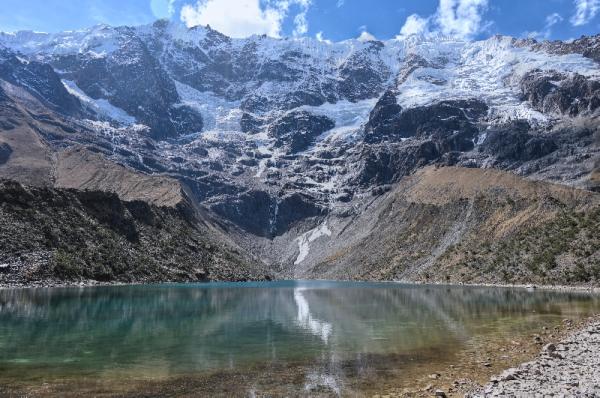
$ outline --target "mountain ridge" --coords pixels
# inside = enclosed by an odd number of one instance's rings
[[[311,39],[273,39],[259,36],[235,40],[204,26],[191,29],[163,21],[140,27],[97,26],[83,32],[0,34],[0,111],[6,121],[0,126],[0,175],[28,184],[117,192],[122,199],[177,202],[182,194],[224,229],[231,239],[282,276],[310,275],[318,261],[306,247],[330,245],[335,248],[338,225],[372,211],[368,204],[390,198],[398,188],[432,165],[458,170],[456,183],[468,188],[468,181],[458,182],[463,169],[501,169],[523,178],[567,185],[598,192],[600,162],[600,71],[596,49],[600,48],[600,35],[568,42],[538,42],[497,36],[475,43],[448,38],[411,37],[383,42],[351,40],[332,44]],[[454,217],[465,217],[453,197],[448,210]],[[422,194],[420,206],[437,206]],[[37,145],[40,155],[26,156]]]

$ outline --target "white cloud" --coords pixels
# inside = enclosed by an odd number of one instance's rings
[[[174,4],[175,0],[150,0],[150,7],[153,14],[157,18],[166,18],[172,16],[174,12]]]
[[[423,18],[416,14],[412,14],[407,18],[405,23],[401,29],[400,34],[397,38],[404,37],[412,35],[419,35],[428,33],[429,29],[429,25],[430,21],[429,18]]]
[[[337,2],[336,6],[339,8],[343,6],[344,6],[345,2],[345,0],[337,0]]]
[[[541,40],[550,38],[552,34],[552,27],[558,23],[562,22],[565,19],[561,15],[557,13],[553,13],[546,17],[546,21],[544,27],[542,31],[538,31],[526,32],[523,35],[527,37]]]
[[[397,38],[403,37],[413,34],[426,34],[432,31],[463,39],[470,39],[485,30],[489,25],[483,21],[483,14],[487,9],[489,0],[440,0],[436,13],[428,18],[424,18],[414,13],[408,17]]]
[[[551,27],[558,23],[563,21],[564,19],[561,15],[557,13],[553,13],[553,14],[547,16],[546,19],[546,25],[547,27]]]
[[[570,20],[571,24],[574,26],[580,26],[584,25],[588,23],[597,15],[600,10],[600,0],[574,0],[575,8],[575,13]]]
[[[373,41],[377,40],[375,36],[367,31],[365,30],[363,30],[359,36],[358,39],[358,41],[364,42]]]
[[[436,22],[439,27],[440,31],[444,34],[461,38],[471,38],[482,31],[482,14],[487,8],[488,4],[488,0],[440,0],[436,18]]]
[[[293,36],[300,36],[305,35],[308,31],[308,22],[306,16],[312,0],[296,0],[295,3],[299,5],[301,10],[294,18],[294,22],[295,28],[293,32]]]
[[[325,39],[322,31],[319,31],[315,36],[315,37],[317,40],[317,41],[326,43],[330,44],[332,43],[331,40]]]
[[[246,37],[256,34],[265,34],[272,37],[280,37],[282,32],[282,25],[292,5],[298,6],[300,10],[294,17],[294,35],[304,35],[308,30],[308,25],[306,14],[313,0],[271,0],[262,8],[260,0],[200,0],[194,5],[184,5],[181,10],[181,19],[189,27],[201,25],[209,25],[213,28],[231,37],[240,38]]]

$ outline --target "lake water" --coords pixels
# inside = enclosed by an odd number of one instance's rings
[[[147,389],[151,394],[247,396],[262,395],[359,395],[390,385],[410,385],[411,380],[435,367],[444,367],[477,344],[495,341],[506,341],[529,334],[545,325],[551,327],[566,318],[578,319],[600,311],[600,299],[594,295],[501,288],[418,286],[387,283],[309,282],[273,282],[269,283],[224,283],[189,285],[167,285],[0,290],[0,383],[16,391],[28,391],[34,395],[53,395],[66,396],[84,391],[91,394],[135,394]]]

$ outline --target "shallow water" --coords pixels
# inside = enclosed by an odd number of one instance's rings
[[[443,365],[477,341],[512,338],[530,333],[534,328],[559,323],[565,318],[578,319],[600,311],[600,297],[586,294],[501,288],[425,286],[394,284],[335,282],[274,282],[270,283],[237,283],[0,290],[0,381],[20,388],[62,382],[64,391],[93,387],[102,393],[127,392],[142,388],[163,388],[140,383],[168,383],[176,379],[181,392],[237,394],[255,393],[329,395],[370,391],[374,384],[382,385],[391,382],[401,385],[431,363]]]

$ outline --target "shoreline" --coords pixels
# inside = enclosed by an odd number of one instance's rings
[[[467,287],[484,287],[507,288],[514,288],[525,289],[533,291],[540,290],[554,291],[577,292],[600,293],[600,286],[572,285],[547,285],[525,284],[506,284],[484,283],[440,283],[432,282],[410,281],[402,281],[397,283],[403,283],[416,285],[435,286]]]
[[[505,288],[510,289],[525,289],[531,291],[551,291],[576,292],[596,294],[600,294],[600,286],[578,285],[546,285],[524,284],[506,284],[484,283],[443,283],[401,280],[397,281],[353,280],[300,279],[296,281],[317,282],[341,282],[374,283],[439,287]],[[0,290],[51,288],[72,288],[124,286],[135,286],[179,284],[187,285],[198,284],[204,285],[218,283],[255,283],[259,282],[264,283],[274,282],[295,281],[286,279],[275,279],[271,281],[260,280],[252,281],[198,281],[194,282],[186,281],[163,281],[141,282],[111,282],[89,281],[70,282],[38,281],[30,283],[4,284],[0,282]]]
[[[515,339],[501,343],[485,343],[485,351],[467,353],[457,358],[453,365],[445,369],[428,368],[411,386],[376,391],[373,397],[381,398],[420,397],[452,397],[483,398],[493,396],[533,396],[538,391],[544,391],[545,396],[561,396],[562,390],[573,392],[572,380],[560,384],[557,379],[564,373],[575,351],[579,351],[579,361],[582,357],[589,362],[594,362],[594,358],[600,358],[600,312],[579,320],[565,319],[553,329],[532,330],[527,338]],[[586,392],[593,390],[596,395],[587,395],[581,394],[576,396],[596,396],[600,394],[600,372],[596,375],[591,371],[586,379],[594,382],[578,386]],[[556,360],[555,369],[549,370],[548,358]],[[600,364],[600,360],[596,360],[594,364],[585,364],[589,370]],[[578,350],[572,349],[573,340],[584,348]],[[590,336],[597,336],[595,345],[589,344]],[[594,332],[589,332],[589,328],[595,328]],[[510,386],[504,386],[508,383],[515,383]]]
[[[478,398],[500,396],[530,396],[535,394],[547,396],[600,396],[600,372],[596,371],[600,366],[600,315],[596,314],[575,327],[558,341],[545,344],[536,357],[529,361],[507,369],[497,375],[492,376],[487,384],[465,395],[469,398]]]

